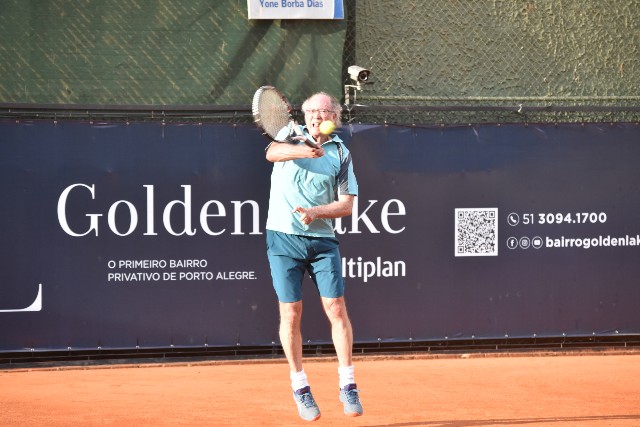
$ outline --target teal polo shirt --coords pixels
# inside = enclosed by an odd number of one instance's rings
[[[323,157],[311,159],[299,159],[280,162],[274,162],[271,177],[271,185],[269,207],[266,228],[270,230],[291,234],[314,237],[335,237],[333,224],[333,220],[323,218],[317,219],[307,226],[299,221],[299,214],[292,212],[296,205],[305,208],[328,204],[336,200],[338,195],[358,195],[358,187],[353,168],[351,154],[342,141],[337,135],[333,134],[332,139],[322,144],[325,153]],[[286,127],[282,132],[286,132]]]

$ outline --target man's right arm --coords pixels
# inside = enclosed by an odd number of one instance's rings
[[[324,149],[320,147],[318,148],[314,148],[310,147],[305,144],[292,144],[290,143],[273,141],[268,147],[266,151],[266,159],[271,162],[279,162],[304,158],[318,158],[324,156]]]

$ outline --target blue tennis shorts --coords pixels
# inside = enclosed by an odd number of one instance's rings
[[[321,296],[329,298],[338,298],[344,296],[345,282],[342,275],[341,255],[338,248],[339,244],[337,238],[325,237],[312,237],[287,234],[271,230],[266,230],[267,255],[269,260],[274,288],[280,302],[294,302],[302,300],[302,285],[304,274],[308,273]]]

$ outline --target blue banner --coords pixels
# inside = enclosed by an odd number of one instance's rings
[[[640,173],[634,162],[640,155],[640,130],[635,124],[589,124],[581,125],[489,125],[445,128],[351,125],[339,131],[352,153],[361,192],[352,216],[336,221],[356,342],[426,340],[448,337],[558,336],[640,332],[640,319],[637,314],[640,241]],[[268,345],[278,341],[277,301],[271,284],[264,239],[271,165],[264,158],[265,139],[252,125],[4,121],[0,123],[0,194],[4,203],[0,215],[0,351],[191,346]],[[305,282],[304,342],[330,342],[330,334],[315,289]]]

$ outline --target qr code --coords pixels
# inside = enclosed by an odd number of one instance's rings
[[[461,208],[455,210],[455,256],[498,256],[498,208]]]

